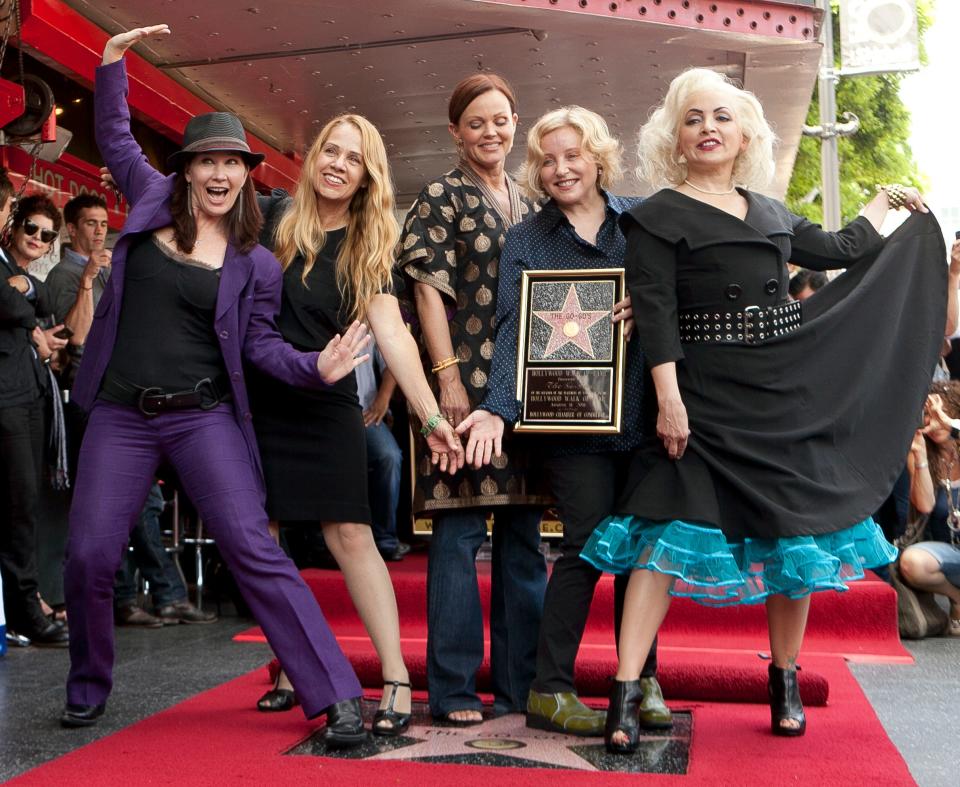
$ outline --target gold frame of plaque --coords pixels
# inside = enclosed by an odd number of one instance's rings
[[[516,395],[521,404],[520,416],[514,427],[515,432],[542,433],[619,433],[621,429],[625,343],[623,322],[609,323],[613,305],[624,298],[626,291],[624,270],[620,268],[548,270],[522,271],[516,375]],[[540,401],[554,400],[547,406],[555,409],[579,396],[590,396],[596,417],[588,418],[575,415],[572,410],[548,414],[530,410],[537,402],[531,392],[531,381],[538,378]],[[581,293],[577,284],[598,283],[613,284],[612,300],[591,303],[590,293]],[[595,325],[606,319],[610,331],[601,348],[594,347]],[[556,304],[552,310],[536,309],[534,291],[543,287],[545,295]],[[532,342],[535,333],[545,346],[541,357],[534,357]],[[581,304],[581,295],[586,295],[587,306]],[[562,303],[556,299],[563,295]]]

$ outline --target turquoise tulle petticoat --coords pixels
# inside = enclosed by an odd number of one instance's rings
[[[843,530],[829,534],[771,539],[747,539],[742,543],[729,543],[720,529],[678,520],[658,523],[632,516],[609,517],[597,526],[581,553],[581,558],[607,573],[625,573],[635,569],[649,569],[676,577],[670,595],[690,598],[707,606],[758,603],[774,593],[797,599],[819,590],[847,591],[846,582],[863,578],[865,569],[888,564],[897,558],[897,550],[885,539],[879,526],[870,518]]]

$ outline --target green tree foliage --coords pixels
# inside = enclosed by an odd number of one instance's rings
[[[917,168],[909,145],[910,115],[898,94],[903,74],[890,74],[841,77],[837,83],[836,100],[838,114],[847,111],[858,116],[862,125],[855,135],[838,139],[842,222],[851,221],[874,194],[876,184],[896,182],[923,187],[923,179]],[[822,221],[822,199],[820,193],[820,139],[802,137],[786,199],[791,210],[818,223]],[[934,0],[917,0],[918,22],[921,45],[921,63],[926,60],[922,42],[924,33],[932,21]],[[835,65],[840,67],[839,2],[832,0]],[[815,90],[805,123],[819,125],[819,99]]]

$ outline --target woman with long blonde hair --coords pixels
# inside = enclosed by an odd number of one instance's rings
[[[395,295],[391,269],[399,231],[393,212],[393,188],[384,146],[378,130],[362,116],[350,114],[335,117],[324,127],[306,155],[295,196],[267,204],[268,227],[275,252],[283,268],[283,294],[277,326],[288,342],[303,350],[322,344],[326,336],[342,332],[342,325],[356,319],[368,322],[389,368],[422,423],[435,463],[454,473],[462,462],[462,450],[451,426],[442,418],[422,371],[415,342],[404,325]],[[255,388],[254,422],[262,455],[271,528],[276,535],[278,523],[321,522],[325,542],[342,570],[349,591],[381,660],[384,680],[388,686],[373,725],[375,735],[400,735],[410,723],[410,681],[401,653],[397,606],[388,571],[373,539],[368,498],[365,429],[353,374],[327,390],[305,394],[263,378]],[[297,701],[285,674],[280,672],[275,687],[257,703],[262,711],[291,709]]]

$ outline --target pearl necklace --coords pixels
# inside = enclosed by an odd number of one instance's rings
[[[687,179],[684,179],[684,183],[699,192],[710,195],[717,196],[721,196],[728,195],[735,192],[736,188],[735,186],[731,186],[727,191],[713,191],[702,188],[696,185]]]

